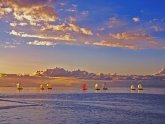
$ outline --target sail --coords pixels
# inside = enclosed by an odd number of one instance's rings
[[[40,89],[43,89],[44,88],[42,83],[41,85],[40,83]]]
[[[103,86],[103,90],[107,90],[108,89],[106,83],[104,83]]]
[[[95,89],[98,89],[98,84],[96,82],[95,87]]]
[[[16,86],[18,88],[20,88],[20,83],[17,83]]]
[[[134,85],[131,85],[130,89],[133,90],[135,89]]]
[[[82,90],[86,90],[87,89],[86,84],[83,84],[82,86]]]
[[[16,85],[17,89],[22,90],[20,89],[24,89],[23,88],[20,83],[17,83]]]
[[[49,83],[47,83],[46,85],[47,89],[49,87]]]
[[[142,85],[140,83],[138,86],[138,89],[143,89]]]
[[[48,83],[46,85],[47,90],[48,89],[52,89],[51,85]]]

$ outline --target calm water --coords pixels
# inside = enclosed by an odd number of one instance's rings
[[[81,90],[71,88],[66,90],[65,88],[60,90],[55,89],[48,91],[39,91],[38,88],[27,88],[20,92],[19,92],[14,88],[0,88],[0,124],[54,124],[90,124],[141,124],[165,124],[165,92],[164,88],[147,88],[140,92],[136,91],[132,93],[130,92],[129,88],[120,87],[116,87],[105,92],[103,91],[96,92],[91,89],[86,92],[82,92]]]

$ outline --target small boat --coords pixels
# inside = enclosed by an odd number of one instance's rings
[[[16,86],[18,90],[22,90],[23,88],[20,83],[17,83]]]
[[[100,89],[97,83],[95,85],[95,90],[100,90]]]
[[[43,84],[40,84],[40,90],[44,90]]]
[[[131,90],[136,90],[133,84],[132,86],[131,84],[130,89]]]
[[[103,86],[103,90],[108,90],[106,83],[104,83]]]
[[[87,88],[86,84],[82,84],[82,89],[83,91],[87,90]]]
[[[52,88],[48,82],[46,85],[47,90],[48,89],[52,89]]]
[[[143,90],[143,88],[141,84],[138,84],[138,90]]]

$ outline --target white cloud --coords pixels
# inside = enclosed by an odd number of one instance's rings
[[[122,48],[133,49],[137,49],[137,46],[134,44],[130,44],[122,42],[108,41],[103,41],[105,40],[102,41],[93,43],[93,45],[99,46],[110,47]]]
[[[32,42],[27,42],[28,45],[32,45],[43,46],[52,46],[56,45],[56,43],[51,41],[40,41],[36,40]]]
[[[131,19],[135,22],[139,22],[141,20],[139,19],[141,18],[135,17]]]
[[[49,40],[54,40],[69,41],[75,41],[75,40],[72,36],[68,35],[53,36],[43,35],[38,34],[40,35],[37,34],[29,34],[22,32],[18,32],[14,30],[13,30],[8,34],[13,35],[23,37],[29,38],[27,37],[32,38],[46,39]]]
[[[151,39],[152,37],[152,36],[142,33],[135,33],[121,32],[123,33],[110,34],[111,37],[115,39],[122,40],[127,40],[140,39]]]

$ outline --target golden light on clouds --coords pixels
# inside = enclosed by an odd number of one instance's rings
[[[36,35],[24,33],[25,32],[17,32],[14,30],[13,30],[9,33],[12,35],[23,37],[28,38],[28,37],[31,38],[48,39],[49,40],[56,40],[69,41],[73,41],[76,40],[69,35],[65,35],[55,36],[41,35],[37,35],[36,33]]]
[[[26,44],[32,43],[31,45],[41,44],[49,47],[49,43],[50,41],[50,46],[55,45],[59,42],[63,43],[66,45],[71,44],[67,42],[72,42],[73,45],[85,45],[96,46],[94,45],[105,47],[103,46],[110,47],[114,47],[130,49],[140,49],[146,47],[153,47],[152,43],[148,41],[153,41],[157,42],[153,36],[149,34],[145,31],[141,30],[140,25],[138,30],[131,32],[132,29],[121,31],[122,27],[127,26],[130,22],[125,17],[124,19],[119,16],[110,16],[105,22],[102,26],[96,28],[88,25],[80,25],[79,21],[81,21],[81,16],[86,18],[90,17],[90,12],[86,10],[79,12],[77,5],[73,4],[67,8],[65,3],[58,2],[54,0],[37,1],[29,0],[0,0],[0,18],[7,19],[7,23],[9,24],[10,28],[9,35],[27,39]],[[149,27],[156,31],[162,31],[160,26],[153,26]],[[130,20],[136,22],[143,21],[139,17],[134,17]],[[80,14],[79,18],[73,15],[76,13],[78,16],[78,12]],[[63,14],[62,16],[58,13],[63,10]],[[160,45],[155,45],[155,47],[162,48]],[[64,8],[58,9],[57,5]],[[120,28],[120,30],[116,31],[117,28]],[[40,42],[31,42],[33,41],[38,41]],[[142,45],[136,45],[140,43]],[[115,30],[113,33],[113,28]],[[41,42],[40,40],[45,40]],[[136,41],[139,40],[139,43]],[[29,42],[28,40],[29,37]]]
[[[122,42],[124,43],[119,42],[107,41],[99,41],[101,42],[96,42],[92,44],[98,46],[112,47],[126,48],[131,49],[137,49],[137,48],[136,44],[130,44],[126,43]]]

